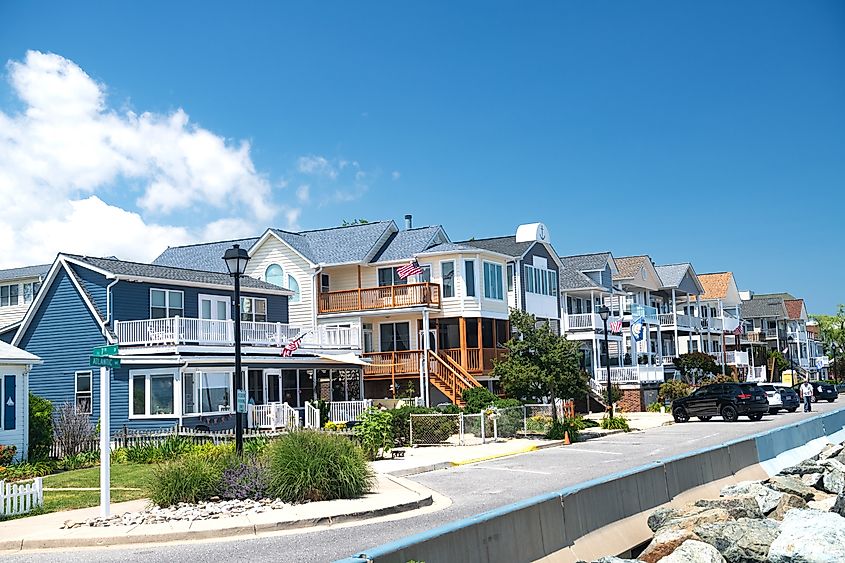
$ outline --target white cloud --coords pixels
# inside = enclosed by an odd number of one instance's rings
[[[310,198],[310,186],[307,184],[303,184],[298,187],[296,194],[297,194],[297,199],[302,203],[307,203]]]
[[[213,234],[226,238],[259,232],[280,212],[287,218],[292,210],[273,206],[271,183],[254,169],[248,141],[233,142],[192,123],[182,108],[168,114],[117,112],[106,104],[106,87],[92,79],[75,63],[58,55],[29,51],[23,62],[11,61],[7,66],[12,93],[23,103],[22,112],[0,112],[0,198],[5,202],[0,231],[5,247],[16,251],[0,254],[0,267],[48,261],[60,250],[98,255],[113,255],[133,259],[150,259],[165,247]],[[210,223],[204,230],[165,225],[151,218],[178,213],[202,214]],[[128,205],[134,200],[137,212],[103,201],[108,197],[118,197]],[[234,212],[242,219],[220,217]]]
[[[297,166],[298,171],[303,174],[317,176],[324,176],[333,180],[337,178],[339,173],[337,168],[344,169],[347,163],[342,160],[336,165],[323,156],[310,155],[308,156],[303,156],[298,159]]]

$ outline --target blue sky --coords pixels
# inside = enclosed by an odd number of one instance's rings
[[[166,241],[183,242],[207,235],[260,233],[264,226],[315,228],[354,218],[396,218],[413,212],[416,225],[441,223],[454,240],[513,233],[517,224],[541,220],[549,226],[556,249],[563,254],[610,250],[617,256],[648,253],[659,263],[691,261],[698,272],[734,270],[741,287],[761,292],[785,290],[806,298],[810,312],[831,312],[845,297],[842,293],[845,191],[845,6],[842,2],[566,2],[516,3],[234,3],[194,2],[1,3],[0,8],[0,57],[7,64],[0,92],[0,135],[4,116],[22,131],[45,131],[58,116],[33,116],[32,107],[55,107],[55,100],[22,93],[28,89],[90,99],[84,79],[79,89],[39,87],[44,66],[27,51],[53,54],[84,71],[104,94],[97,127],[112,127],[115,119],[131,123],[133,140],[118,159],[109,150],[80,171],[86,143],[74,139],[72,131],[86,132],[84,117],[63,129],[64,146],[82,151],[67,162],[50,165],[46,180],[30,166],[6,177],[6,187],[28,185],[40,196],[20,203],[21,214],[8,231],[25,252],[4,262],[48,259],[58,250],[106,251],[129,257],[155,256]],[[209,134],[183,160],[171,161],[198,129]],[[149,113],[155,135],[125,115]],[[227,180],[212,193],[202,187],[203,179],[223,175]],[[150,156],[148,148],[164,137],[167,154]],[[37,229],[23,222],[34,213],[47,215]],[[0,144],[0,163],[21,162]],[[179,184],[187,161],[191,188]],[[172,117],[181,109],[189,122],[173,124]],[[209,147],[208,162],[195,164],[203,147]],[[102,216],[107,228],[86,230]]]

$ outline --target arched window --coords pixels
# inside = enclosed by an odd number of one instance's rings
[[[269,283],[280,287],[284,287],[284,273],[282,267],[277,264],[272,264],[266,269],[265,274],[265,280]]]
[[[300,301],[300,290],[299,285],[295,278],[291,275],[288,275],[288,289],[294,292],[292,296],[290,296],[289,301],[293,303],[296,303]]]

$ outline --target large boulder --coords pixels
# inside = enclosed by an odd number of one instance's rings
[[[745,481],[736,484],[724,487],[719,494],[723,497],[742,496],[751,495],[755,497],[761,511],[765,514],[775,509],[780,499],[784,493],[775,490],[762,484],[758,481]]]
[[[802,509],[807,507],[807,501],[800,497],[790,494],[784,494],[774,511],[768,517],[777,520],[783,520],[783,518],[788,511],[793,508],[798,508]]]
[[[696,540],[700,539],[692,530],[682,528],[664,527],[657,532],[652,540],[642,553],[639,554],[639,559],[647,563],[656,563],[664,557],[670,554],[678,547],[686,541],[692,539]]]
[[[710,508],[704,509],[699,512],[687,513],[675,518],[670,519],[666,522],[665,526],[677,528],[692,529],[701,524],[719,522],[724,522],[732,519],[730,513],[726,510],[722,508]]]
[[[819,473],[824,471],[823,467],[818,462],[807,460],[783,469],[778,473],[781,475],[790,475],[801,476],[810,473]]]
[[[830,512],[837,514],[845,518],[845,492],[839,493],[834,502],[832,507],[830,508]]]
[[[832,469],[824,473],[822,480],[821,489],[832,494],[837,495],[845,490],[845,472],[838,469]]]
[[[671,519],[679,517],[681,515],[680,510],[674,508],[664,507],[660,507],[650,514],[647,523],[652,532],[655,532],[666,524]]]
[[[769,563],[836,563],[845,561],[845,519],[837,514],[810,509],[794,509],[788,511],[781,526],[781,532],[769,547]]]
[[[801,476],[801,481],[808,486],[819,489],[821,488],[822,484],[823,473],[808,473]]]
[[[659,563],[725,563],[725,560],[716,548],[707,543],[695,540],[687,540],[676,549],[669,555],[661,559]]]
[[[743,496],[736,496],[724,497],[716,499],[700,499],[693,504],[697,507],[706,508],[720,508],[726,510],[734,519],[743,518],[762,518],[763,514],[755,496],[751,495],[745,495]]]
[[[825,512],[831,511],[836,502],[838,497],[831,495],[827,495],[825,499],[817,500],[807,501],[807,507],[811,509],[819,510]]]
[[[772,488],[781,492],[795,495],[807,500],[812,500],[815,495],[815,490],[805,484],[797,477],[789,475],[776,475],[768,480],[767,485]]]
[[[820,460],[824,460],[836,457],[838,455],[845,449],[842,444],[831,444],[824,449],[818,454],[817,459]]]
[[[715,547],[728,563],[744,563],[765,562],[769,551],[769,547],[779,533],[779,527],[778,523],[768,519],[754,519],[742,518],[736,521],[704,524],[695,528],[695,533],[705,542]]]

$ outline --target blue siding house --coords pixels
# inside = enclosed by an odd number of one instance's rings
[[[43,359],[43,364],[35,366],[29,376],[30,391],[57,404],[69,403],[90,416],[93,424],[100,418],[99,368],[89,367],[92,348],[116,343],[121,366],[111,370],[111,428],[154,429],[179,425],[223,430],[234,426],[234,354],[233,285],[231,277],[222,273],[154,265],[112,259],[60,254],[51,268],[36,299],[14,335],[11,343]],[[288,323],[288,289],[244,276],[241,291],[242,388],[247,388],[251,405],[280,405],[287,397],[280,397],[282,375],[327,367],[343,367],[343,357],[325,353],[318,334],[309,334]],[[311,399],[318,395],[316,376],[301,385],[302,396]],[[281,354],[286,348],[296,348],[290,356]]]

